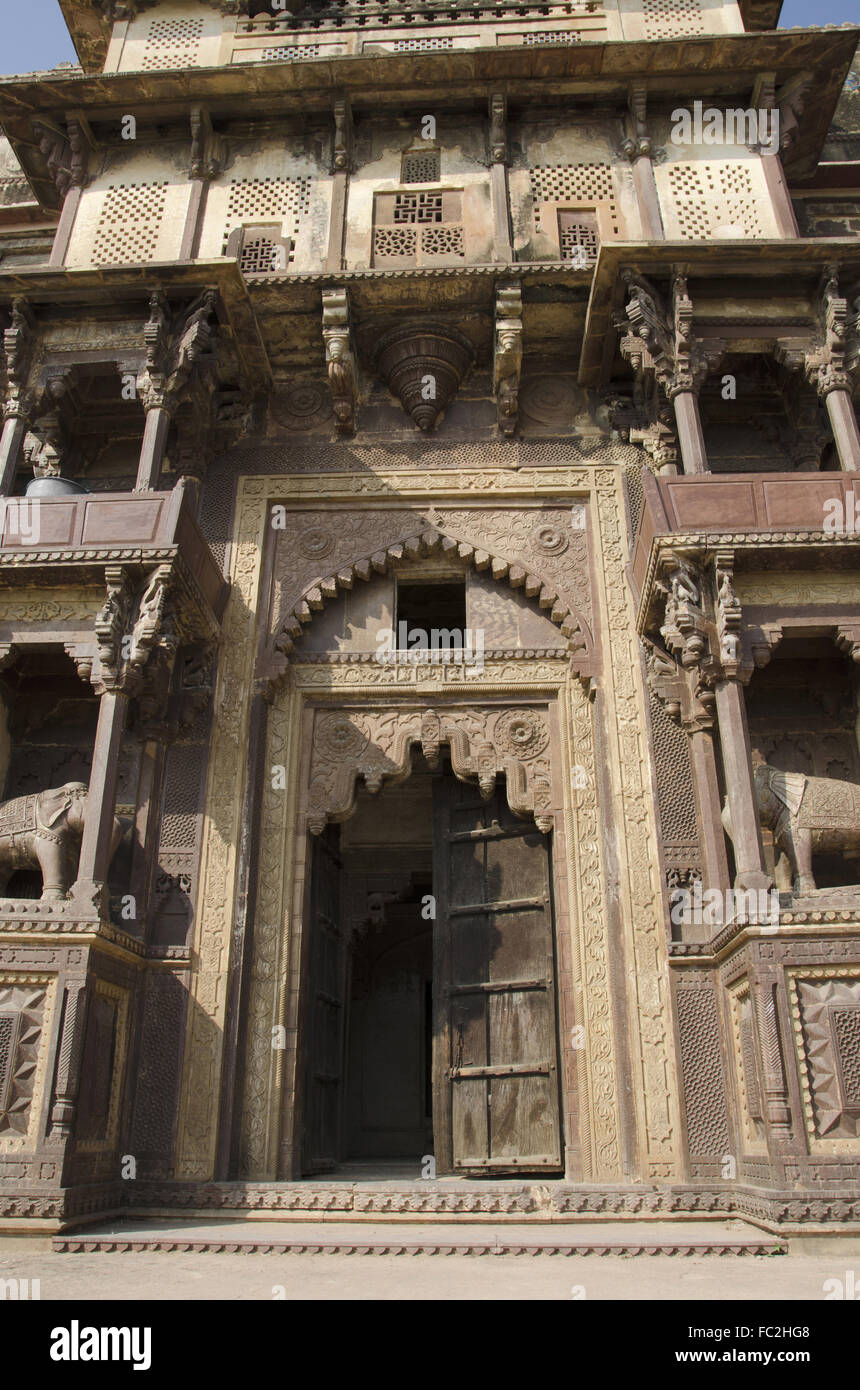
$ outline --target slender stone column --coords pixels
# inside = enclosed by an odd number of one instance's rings
[[[144,433],[141,448],[135,491],[158,490],[166,448],[167,439],[173,413],[164,403],[154,405],[146,412]]]
[[[711,732],[707,729],[694,729],[690,735],[690,754],[698,803],[705,863],[705,888],[723,891],[730,885],[725,840],[722,830],[720,816],[721,811],[714,746]]]
[[[825,397],[827,410],[841,466],[844,471],[860,471],[860,433],[851,395],[847,389],[833,389]]]
[[[707,459],[697,395],[691,390],[682,390],[674,394],[673,402],[676,418],[681,456],[684,474],[705,474],[710,472]]]
[[[87,983],[85,979],[68,979],[64,991],[64,1006],[55,1077],[53,1103],[51,1113],[51,1140],[69,1139],[73,1131],[77,1105],[77,1098],[87,1016]]]
[[[0,496],[11,496],[14,489],[14,484],[24,438],[28,427],[28,422],[25,416],[20,414],[12,414],[5,419],[0,437]]]
[[[766,869],[751,758],[750,743],[743,688],[736,679],[723,679],[716,684],[716,706],[729,811],[731,821],[736,873],[735,886],[740,889],[759,891],[768,889],[773,883]]]
[[[111,856],[111,845],[115,807],[120,747],[125,726],[129,696],[123,691],[108,689],[101,694],[86,809],[85,827],[82,839],[77,881],[72,890],[74,897],[91,897],[94,906],[106,908],[105,892]]]
[[[489,105],[490,123],[490,185],[493,216],[493,232],[494,258],[495,262],[512,263],[513,257],[510,223],[507,172],[508,153],[506,123],[507,117],[506,100],[503,94],[495,93],[491,96]]]

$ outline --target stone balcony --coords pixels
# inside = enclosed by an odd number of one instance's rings
[[[3,499],[0,517],[0,569],[4,583],[50,582],[53,576],[68,578],[70,570],[83,579],[111,564],[146,566],[163,563],[175,565],[183,581],[195,592],[196,600],[217,624],[226,602],[226,585],[181,487],[168,491],[140,493],[103,493],[64,497]]]
[[[643,479],[643,504],[634,542],[630,576],[642,622],[651,600],[654,577],[659,567],[661,551],[672,550],[703,554],[729,546],[747,568],[751,565],[814,568],[833,565],[835,551],[860,547],[860,480],[844,472],[736,474],[656,477],[647,471]]]

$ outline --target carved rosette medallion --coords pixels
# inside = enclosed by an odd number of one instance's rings
[[[549,732],[543,720],[533,711],[529,709],[507,711],[500,716],[495,725],[495,744],[504,754],[528,761],[543,752],[549,741]]]

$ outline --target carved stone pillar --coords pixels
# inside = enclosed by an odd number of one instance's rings
[[[860,471],[860,432],[851,394],[847,389],[841,387],[833,389],[825,394],[825,402],[840,462],[844,471]]]
[[[677,425],[679,445],[685,474],[702,474],[710,472],[707,458],[697,395],[693,390],[680,390],[672,397]]]
[[[53,1101],[51,1113],[51,1140],[63,1140],[69,1138],[73,1131],[76,1112],[81,1060],[85,1036],[87,1007],[87,984],[85,979],[68,980],[64,993],[64,1007],[57,1059]]]
[[[735,885],[738,889],[759,891],[771,888],[772,881],[767,872],[760,826],[743,687],[737,678],[728,678],[717,681],[715,688],[717,715],[727,796],[735,858]]]
[[[333,106],[334,127],[332,156],[330,172],[333,178],[328,247],[325,267],[327,271],[339,271],[343,268],[349,176],[352,170],[352,119],[349,101],[344,95],[335,99]]]
[[[664,240],[665,236],[651,154],[651,143],[646,124],[647,95],[645,85],[636,83],[632,87],[628,96],[629,113],[628,124],[629,134],[622,144],[622,153],[630,160],[641,220],[643,234],[646,240]]]
[[[106,690],[101,695],[88,792],[85,826],[81,844],[78,877],[73,889],[75,898],[92,900],[93,906],[105,909],[104,893],[111,856],[120,749],[127,716],[129,695],[119,690]]]
[[[130,696],[140,687],[143,671],[162,628],[164,606],[171,578],[169,566],[158,566],[138,587],[123,567],[109,567],[106,572],[107,601],[94,622],[99,651],[92,673],[93,684],[101,696],[77,877],[71,896],[100,913],[107,913],[107,882],[112,850],[120,748],[126,724]]]
[[[694,728],[689,731],[690,757],[700,818],[704,861],[704,888],[722,891],[730,885],[725,840],[720,819],[721,809],[714,744],[711,729]]]
[[[792,1117],[789,1098],[778,1005],[780,987],[778,970],[759,966],[753,974],[753,988],[762,1060],[763,1086],[767,1126],[769,1133],[769,1146],[773,1155],[778,1156],[789,1153],[793,1148]]]

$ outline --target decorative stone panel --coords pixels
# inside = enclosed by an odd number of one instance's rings
[[[730,1149],[723,1054],[714,985],[709,972],[685,971],[676,984],[676,1001],[688,1145],[691,1158],[721,1159]]]
[[[143,995],[143,1020],[132,1117],[131,1150],[146,1167],[147,1173],[167,1171],[173,1148],[179,1096],[182,1049],[187,993],[184,982],[171,970],[148,971]]]
[[[99,979],[94,984],[87,1012],[86,1032],[81,1069],[81,1086],[75,1134],[78,1151],[109,1151],[118,1139],[120,1103],[128,1039],[128,1017],[129,995],[127,990],[106,980]]]
[[[44,1040],[50,1032],[55,994],[55,977],[51,975],[26,975],[11,971],[0,974],[0,1153],[35,1148],[40,1110],[47,1078],[48,1050]]]
[[[274,218],[278,219],[284,235],[295,245],[302,219],[307,216],[310,204],[311,177],[289,179],[264,177],[236,180],[229,185],[226,222],[224,229],[222,254],[227,254],[227,244],[231,233],[236,227],[261,223]]]
[[[823,967],[812,970],[789,971],[791,1009],[802,1094],[805,1126],[811,1150],[819,1152],[856,1152],[860,1147],[860,967]]]
[[[204,21],[202,17],[152,18],[147,29],[143,58],[140,65],[143,70],[154,70],[168,68],[184,69],[200,64],[200,44],[204,30]]]
[[[759,156],[745,157],[745,148],[736,158],[708,159],[682,158],[655,167],[655,174],[667,238],[671,240],[704,240],[712,238],[765,238],[779,235]]]
[[[690,37],[707,32],[702,9],[701,0],[643,0],[643,14],[646,38]]]
[[[759,1048],[749,979],[745,976],[729,990],[728,1001],[731,1032],[732,1052],[740,1126],[744,1153],[765,1153],[767,1149],[764,1116],[763,1089],[759,1059]]]

